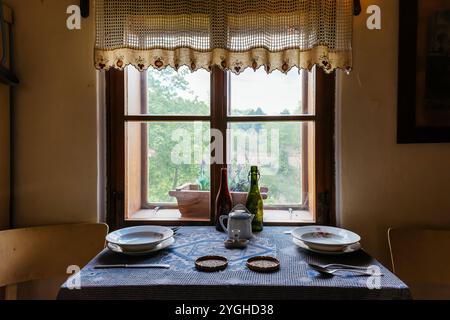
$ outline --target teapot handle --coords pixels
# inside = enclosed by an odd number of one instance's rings
[[[224,222],[225,219],[228,219],[228,215],[223,215],[219,217],[220,224],[225,232],[228,232],[228,229],[225,227]]]
[[[253,221],[253,220],[255,216],[255,215],[250,212],[246,206],[242,204],[239,204],[237,205],[233,208],[231,212],[235,211],[236,210],[240,210],[238,209],[246,211],[247,213],[251,215],[251,221]]]

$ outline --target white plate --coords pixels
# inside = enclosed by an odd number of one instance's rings
[[[143,251],[127,251],[115,244],[109,243],[108,241],[107,245],[108,249],[109,249],[114,252],[119,253],[126,255],[133,256],[141,256],[156,252],[167,248],[175,243],[175,239],[172,237],[168,239],[167,239],[151,249],[150,249]]]
[[[361,249],[361,244],[358,242],[346,247],[341,251],[322,251],[318,250],[308,247],[305,243],[300,240],[293,238],[293,242],[298,246],[301,248],[315,253],[327,255],[341,255],[350,253],[358,251]]]
[[[152,249],[160,243],[174,236],[172,229],[166,227],[156,226],[137,226],[139,227],[134,227],[118,230],[107,235],[106,240],[110,243],[120,246],[123,250],[128,251],[136,251],[140,252]]]
[[[322,226],[309,226],[305,227],[301,227],[296,229],[292,232],[293,237],[297,239],[302,241],[310,247],[322,251],[341,251],[347,246],[351,245],[360,241],[361,237],[355,233],[344,229],[332,227]]]

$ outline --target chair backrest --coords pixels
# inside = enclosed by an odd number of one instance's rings
[[[51,226],[9,230],[0,232],[0,287],[6,287],[6,299],[14,299],[17,292],[17,284],[37,280],[50,279],[55,277],[70,276],[66,273],[69,266],[78,266],[82,268],[105,247],[105,237],[108,231],[108,226],[104,224],[74,224],[70,225]]]
[[[403,228],[397,229],[390,229],[388,233],[393,269],[396,274],[409,285],[414,299],[450,299],[450,230],[434,230]]]

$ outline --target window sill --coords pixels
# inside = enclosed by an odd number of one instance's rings
[[[161,221],[168,222],[172,221],[177,222],[209,222],[210,218],[200,218],[182,217],[180,213],[177,209],[162,209],[156,212],[150,209],[143,209],[132,214],[127,220],[140,222],[149,221]],[[264,212],[264,222],[268,224],[310,224],[315,223],[312,213],[308,211],[293,211],[292,215],[284,210],[270,210],[266,209]]]
[[[152,209],[143,209],[130,215],[127,221],[165,221],[165,222],[169,221],[184,222],[184,221],[189,222],[208,222],[210,221],[209,217],[201,218],[186,217],[182,217],[178,209],[161,209],[156,212]]]

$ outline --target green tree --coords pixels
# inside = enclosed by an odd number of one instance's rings
[[[209,190],[210,171],[207,159],[203,159],[207,163],[187,164],[177,165],[172,162],[171,157],[172,151],[178,142],[172,139],[173,132],[178,129],[184,129],[194,138],[195,123],[186,123],[161,122],[147,124],[149,154],[148,159],[148,200],[154,203],[167,202],[176,203],[175,199],[169,196],[169,191],[185,183],[199,183],[204,190]],[[280,146],[279,168],[262,167],[260,186],[267,186],[269,190],[269,197],[266,204],[294,204],[302,201],[301,178],[301,159],[299,155],[302,146],[301,141],[302,127],[300,123],[292,123],[261,122],[257,123],[235,123],[232,128],[245,131],[253,129],[257,132],[264,129],[269,131],[273,129],[279,130]],[[209,115],[209,104],[199,100],[192,92],[186,79],[189,72],[186,68],[177,72],[169,68],[161,71],[148,70],[148,114],[157,115]],[[238,165],[232,162],[229,174],[231,191],[249,191],[248,173],[251,165]],[[193,151],[192,157],[202,149],[209,155],[209,123],[204,122],[201,126],[202,133],[205,139],[193,139],[192,147]],[[261,108],[253,107],[240,112],[239,115],[265,115]],[[285,109],[279,114],[290,115],[289,110]],[[294,113],[300,112],[300,106]]]
[[[148,169],[148,200],[153,203],[168,202],[177,202],[168,193],[176,187],[186,183],[196,183],[202,169],[201,164],[173,164],[171,154],[178,142],[172,139],[173,132],[178,129],[185,129],[193,139],[195,124],[191,123],[159,122],[161,123],[151,123],[147,125],[149,154]],[[148,114],[162,114],[181,115],[186,113],[203,115],[209,113],[209,106],[195,98],[191,100],[181,97],[179,94],[189,92],[189,85],[185,77],[188,71],[184,70],[178,73],[168,68],[162,71],[148,70]],[[192,141],[191,150],[199,149],[208,150],[208,140],[203,141]],[[201,128],[203,136],[207,135],[209,131],[209,123],[202,123]],[[204,171],[205,178],[209,181],[209,166],[205,166]]]

